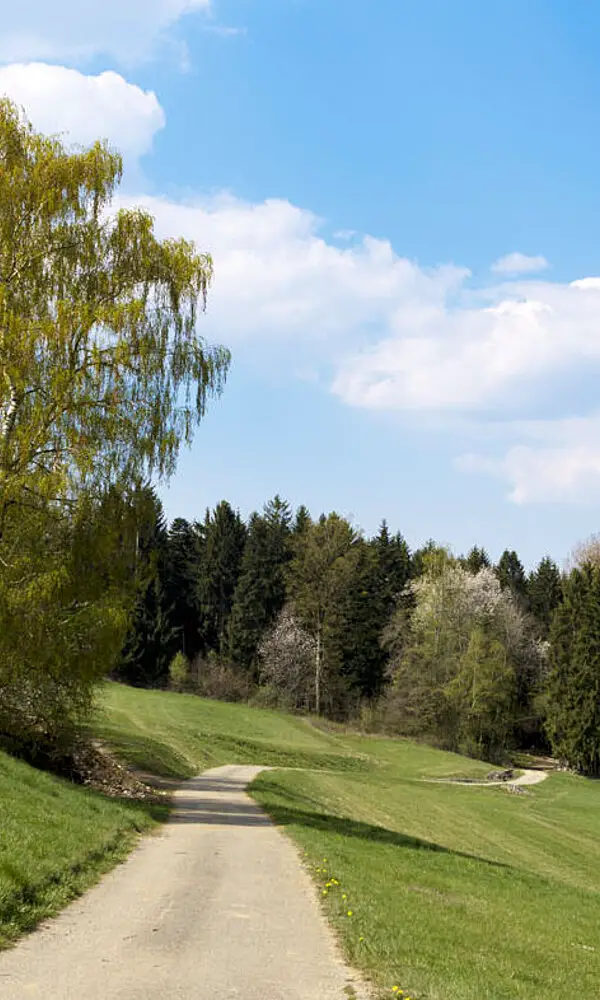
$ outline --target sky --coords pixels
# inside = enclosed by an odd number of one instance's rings
[[[212,403],[189,452],[182,453],[176,476],[160,490],[169,517],[197,518],[225,497],[246,516],[276,493],[314,512],[337,510],[370,535],[384,518],[415,547],[432,537],[459,552],[483,544],[494,558],[514,547],[528,567],[548,553],[561,563],[576,542],[600,528],[600,5],[590,0],[452,0],[102,0],[23,0],[18,4],[1,0],[0,89],[23,107],[36,128],[84,145],[102,136],[123,152],[126,167],[118,204],[141,204],[153,213],[160,236],[188,236],[214,255],[215,277],[199,333],[232,350],[232,365],[224,395]]]

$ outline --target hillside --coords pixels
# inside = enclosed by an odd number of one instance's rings
[[[296,842],[319,887],[322,901],[350,960],[387,993],[396,985],[418,1000],[543,1000],[556,991],[588,1000],[596,997],[600,966],[595,942],[600,914],[600,784],[560,773],[519,795],[502,790],[426,783],[424,777],[484,777],[487,765],[402,740],[369,738],[314,726],[307,720],[283,714],[177,695],[108,685],[93,729],[137,768],[176,779],[222,763],[265,763],[280,769],[262,773],[250,792]],[[3,823],[0,844],[0,895],[4,942],[59,906],[127,852],[137,831],[149,829],[154,821],[147,806],[111,801],[2,757],[0,769],[0,798],[9,822]]]

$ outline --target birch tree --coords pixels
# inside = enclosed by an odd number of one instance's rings
[[[83,504],[99,506],[110,488],[126,491],[150,475],[167,478],[174,470],[180,446],[189,443],[210,399],[221,392],[229,363],[228,351],[207,345],[197,331],[198,312],[203,309],[212,275],[212,259],[186,240],[158,240],[151,216],[140,210],[111,211],[111,201],[122,176],[121,158],[103,143],[72,151],[59,139],[38,134],[9,100],[0,100],[0,687],[6,699],[9,686],[18,705],[18,684],[42,671],[39,628],[44,621],[43,646],[60,645],[60,636],[70,630],[69,654],[63,649],[63,682],[72,668],[79,647],[86,650],[94,678],[109,665],[102,649],[103,597],[91,589],[83,601],[84,586],[72,579],[77,533],[72,530]],[[44,717],[45,684],[30,684],[30,715]],[[83,623],[98,611],[97,641]],[[39,615],[28,613],[38,604]],[[54,666],[58,678],[60,656]]]

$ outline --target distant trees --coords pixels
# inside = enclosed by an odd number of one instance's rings
[[[177,519],[167,531],[161,506],[152,489],[139,490],[126,522],[129,562],[135,580],[136,598],[118,674],[131,683],[197,691],[209,696],[243,700],[255,693],[261,703],[343,719],[350,717],[368,702],[369,716],[393,732],[429,739],[441,745],[480,756],[501,758],[511,747],[549,749],[578,769],[594,774],[600,746],[600,562],[583,562],[566,580],[548,556],[527,576],[515,550],[506,550],[495,567],[484,549],[474,546],[461,558],[432,540],[412,555],[403,536],[382,523],[376,535],[367,539],[336,512],[313,519],[304,506],[295,512],[277,495],[245,523],[228,502],[222,501],[199,523]],[[596,548],[583,545],[578,550],[581,559]]]

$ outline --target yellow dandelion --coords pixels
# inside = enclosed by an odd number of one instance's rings
[[[353,915],[353,911],[352,910],[348,910],[347,912],[347,916],[350,917],[354,916]]]
[[[346,900],[347,898],[347,894],[343,893],[342,896],[342,900]]]
[[[322,895],[324,896],[328,895],[328,893],[327,889],[325,889],[322,891]]]

